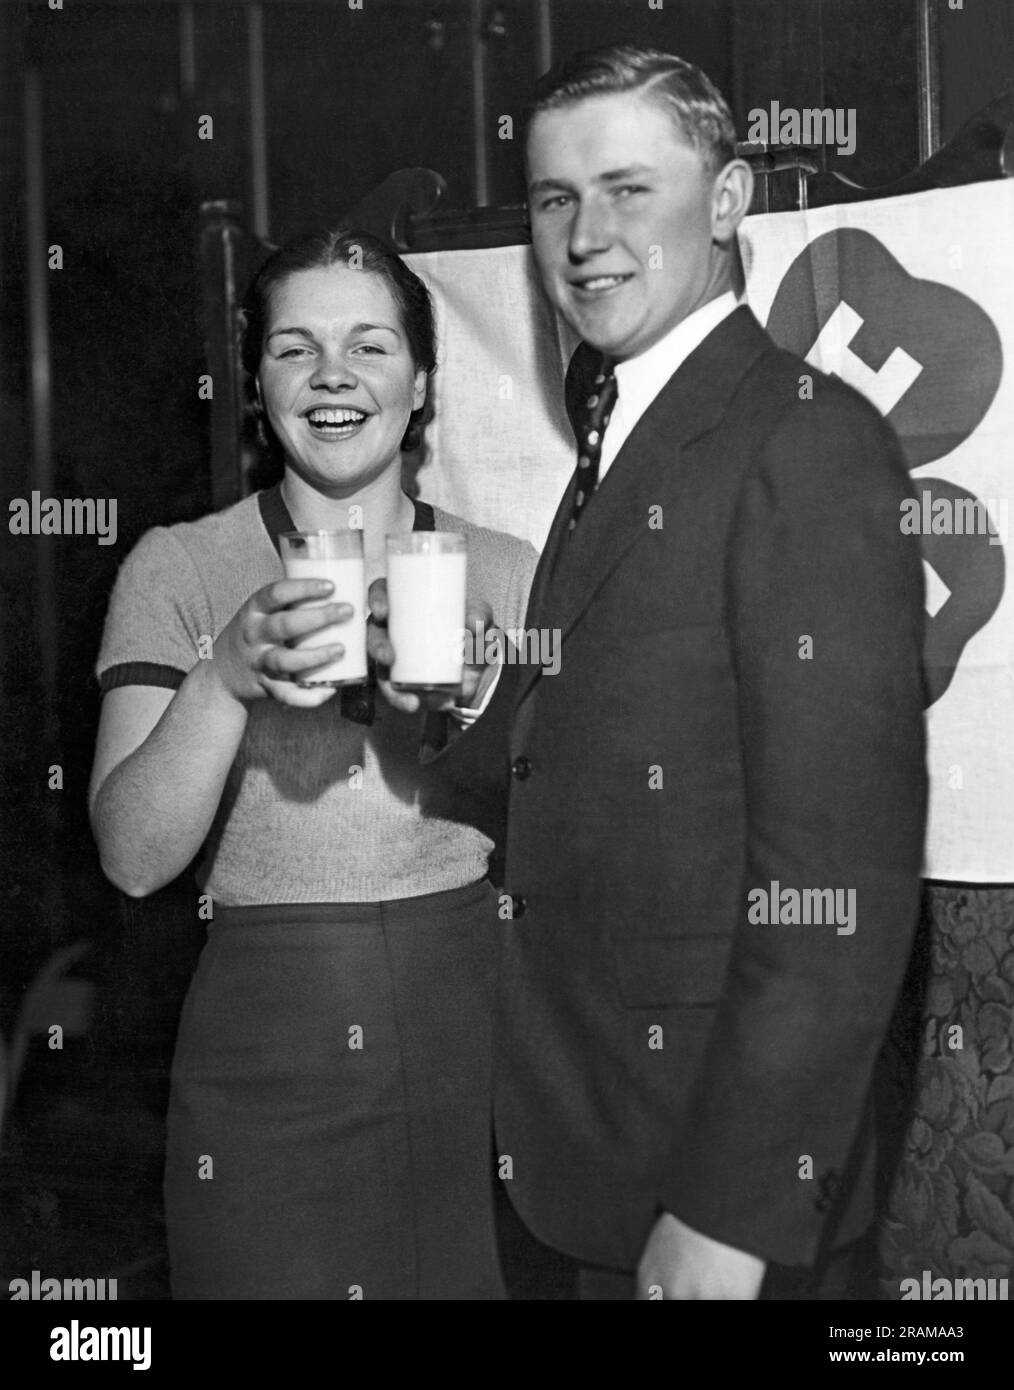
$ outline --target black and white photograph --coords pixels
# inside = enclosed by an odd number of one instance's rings
[[[791,1351],[777,1309],[703,1314],[735,1355],[776,1348],[782,1365],[968,1363],[1000,1347],[1014,1279],[1014,603],[1009,518],[1014,488],[1014,6],[998,0],[6,0],[0,3],[0,424],[3,490],[0,776],[6,880],[0,929],[0,1300],[48,1306],[4,1315],[33,1364],[108,1362],[147,1372],[205,1364],[184,1344],[192,1328],[225,1326],[175,1304],[216,1302],[256,1364],[256,1303],[650,1301],[792,1304],[810,1340]]]

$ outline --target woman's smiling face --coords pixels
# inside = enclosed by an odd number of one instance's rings
[[[319,492],[331,496],[349,496],[400,462],[400,446],[412,411],[424,404],[427,373],[415,365],[396,302],[383,278],[377,274],[340,265],[293,272],[271,293],[257,382],[265,412],[285,452],[288,465]]]

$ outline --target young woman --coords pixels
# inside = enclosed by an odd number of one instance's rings
[[[470,596],[487,601],[503,625],[521,626],[536,556],[530,545],[414,501],[402,491],[400,451],[422,418],[435,359],[432,308],[424,285],[394,254],[366,234],[339,232],[310,238],[278,251],[261,270],[252,292],[246,339],[265,425],[285,460],[281,484],[198,521],[148,531],[125,561],[114,588],[97,669],[104,696],[91,791],[92,822],[105,872],[127,894],[145,896],[177,877],[201,850],[198,891],[214,900],[207,942],[183,1009],[172,1078],[165,1191],[173,1295],[198,1299],[497,1298],[502,1296],[493,1234],[489,1096],[489,1023],[496,926],[495,897],[485,876],[491,840],[422,792],[421,721],[376,702],[372,719],[330,688],[296,684],[336,650],[295,648],[293,640],[348,615],[348,608],[291,606],[323,593],[314,581],[285,580],[276,543],[283,531],[347,528],[351,507],[361,508],[368,583],[384,572],[385,536],[420,528],[467,534]]]

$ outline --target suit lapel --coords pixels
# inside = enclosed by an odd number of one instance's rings
[[[576,478],[572,475],[560,502],[540,557],[533,580],[527,610],[526,627],[539,626],[539,617],[546,599],[553,573],[562,548],[567,542],[567,530],[576,492]]]
[[[587,504],[574,534],[567,532],[577,482],[573,476],[557,511],[534,581],[525,626],[559,629],[564,640],[626,551],[646,532],[650,506],[659,501],[661,474],[678,468],[681,448],[713,429],[721,421],[737,384],[758,356],[773,346],[747,306],[741,306],[721,322],[677,370],[628,437],[593,498]],[[535,665],[522,671],[514,696],[518,705],[542,672]]]

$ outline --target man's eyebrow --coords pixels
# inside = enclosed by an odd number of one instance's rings
[[[610,184],[634,177],[652,176],[657,172],[654,167],[642,164],[635,164],[619,169],[606,171],[596,176],[596,182]],[[538,180],[529,185],[529,194],[533,195],[551,190],[575,191],[574,185],[563,178],[549,178]]]
[[[656,170],[651,166],[640,164],[635,164],[616,170],[608,171],[598,176],[598,181],[609,183],[642,176],[655,174]]]

